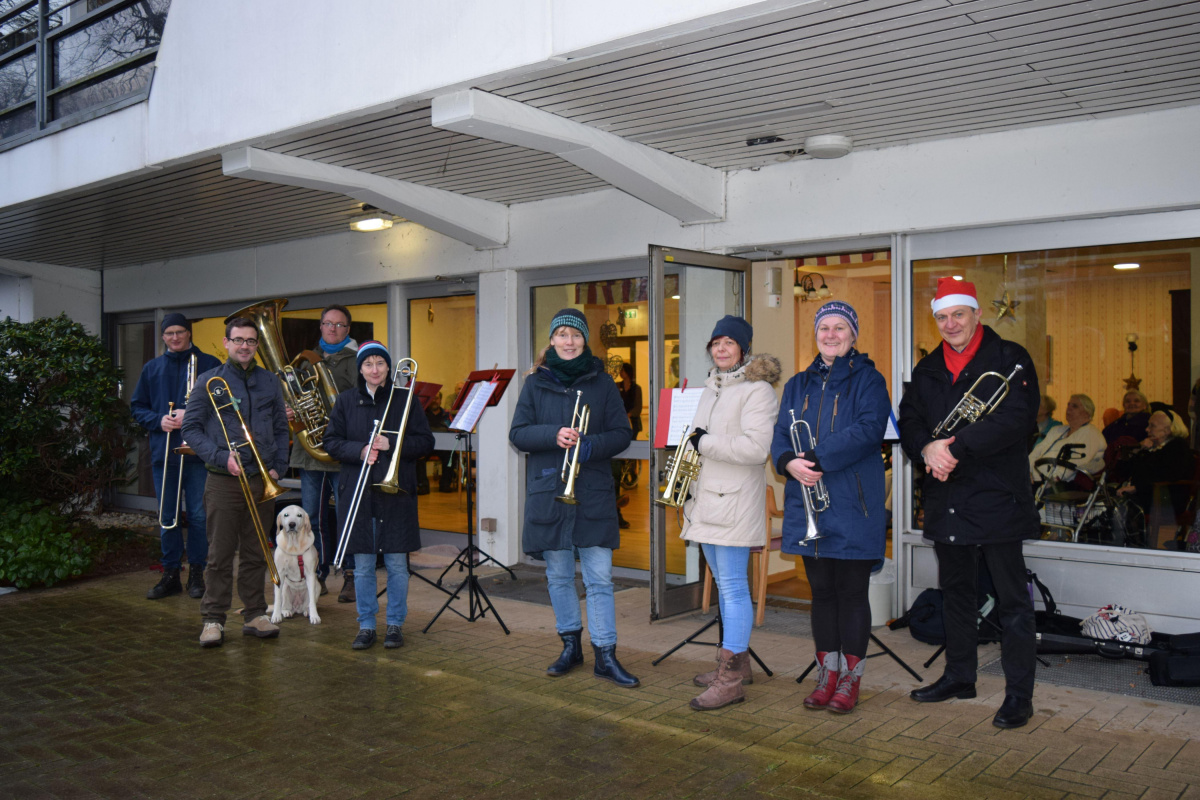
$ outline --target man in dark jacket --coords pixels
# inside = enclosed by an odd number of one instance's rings
[[[239,554],[238,593],[244,607],[243,634],[266,638],[278,637],[279,629],[267,618],[264,584],[267,556],[262,549],[237,476],[243,468],[255,499],[263,496],[263,479],[248,446],[239,448],[240,461],[229,448],[245,441],[245,434],[233,406],[223,408],[219,420],[207,389],[207,381],[218,376],[227,381],[234,403],[253,439],[254,446],[272,478],[277,479],[288,467],[289,431],[283,392],[277,376],[254,363],[259,334],[252,320],[238,317],[227,322],[224,342],[229,358],[225,364],[198,376],[183,428],[184,437],[209,470],[204,494],[210,533],[210,558],[206,575],[207,587],[200,608],[205,623],[199,640],[202,648],[222,645],[225,619],[232,600],[234,552]],[[258,502],[253,510],[269,538],[273,533],[273,502]],[[229,398],[219,398],[223,405]]]
[[[164,316],[160,328],[165,348],[164,353],[144,364],[131,401],[132,414],[138,423],[149,432],[149,446],[155,491],[160,504],[160,521],[172,526],[160,530],[162,554],[162,578],[147,593],[147,599],[156,600],[182,592],[180,572],[184,548],[181,523],[177,516],[186,508],[187,517],[188,595],[193,598],[202,598],[205,589],[204,576],[208,550],[203,494],[207,474],[201,460],[193,455],[182,456],[182,481],[180,477],[181,456],[167,455],[168,442],[172,450],[184,443],[179,431],[184,419],[189,364],[195,359],[195,375],[219,366],[219,360],[193,346],[191,322],[180,313],[171,313]],[[176,497],[181,488],[184,498]]]
[[[977,617],[978,560],[982,557],[993,578],[1002,627],[1002,664],[1006,679],[1006,697],[992,723],[1001,728],[1021,727],[1031,717],[1036,655],[1033,606],[1027,588],[1021,543],[1038,535],[1039,525],[1031,490],[1025,444],[1035,424],[1040,395],[1034,367],[1026,350],[983,326],[974,284],[942,277],[932,307],[944,343],[917,364],[901,403],[899,423],[903,448],[918,469],[927,473],[923,482],[924,536],[934,542],[943,594],[946,635],[946,667],[943,676],[933,684],[910,693],[918,703],[975,697],[978,634]],[[933,433],[980,376],[989,371],[1011,378],[1009,394],[990,412],[971,424],[964,421],[939,438]],[[973,394],[986,403],[1002,383],[989,375]]]

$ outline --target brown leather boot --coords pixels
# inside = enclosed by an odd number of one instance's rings
[[[736,654],[722,648],[718,654],[718,667],[716,676],[705,691],[689,702],[690,706],[697,710],[715,710],[734,703],[743,702],[745,698],[741,675],[742,666],[749,658],[748,651]]]
[[[739,661],[742,666],[740,670],[741,682],[742,686],[753,684],[752,663],[747,651],[745,654],[747,657]],[[695,676],[693,680],[694,685],[702,687],[709,687],[718,673],[718,669],[714,670]],[[721,659],[719,648],[716,660],[719,666]]]
[[[812,709],[823,709],[827,707],[837,687],[840,669],[840,652],[816,652],[817,669],[816,688],[804,701],[805,707]]]

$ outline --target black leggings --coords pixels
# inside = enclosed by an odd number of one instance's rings
[[[812,590],[812,627],[814,644],[817,652],[840,652],[860,658],[865,657],[870,631],[870,610],[868,592],[871,568],[878,560],[861,560],[809,557],[804,555],[803,560],[807,578]]]

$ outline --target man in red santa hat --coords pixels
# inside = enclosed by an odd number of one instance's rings
[[[901,402],[899,423],[902,445],[917,470],[926,473],[923,481],[924,537],[934,542],[944,600],[946,664],[943,676],[933,684],[910,692],[918,703],[976,697],[978,584],[981,558],[994,583],[1002,632],[1002,664],[1006,682],[1006,698],[992,721],[999,728],[1023,727],[1032,714],[1036,652],[1034,611],[1027,587],[1022,542],[1039,536],[1039,520],[1031,490],[1026,443],[1035,426],[1040,397],[1036,373],[1027,350],[983,326],[975,286],[970,282],[940,277],[931,311],[944,342],[916,365]],[[973,422],[963,421],[935,437],[934,433],[980,376],[988,372],[1011,377],[1009,394],[990,412]],[[1003,383],[994,375],[985,378],[973,395],[986,403]]]

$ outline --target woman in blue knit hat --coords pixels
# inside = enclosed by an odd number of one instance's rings
[[[858,314],[847,302],[830,301],[817,310],[813,328],[818,354],[809,367],[789,380],[784,388],[771,451],[779,475],[786,477],[782,551],[801,555],[812,592],[812,629],[818,671],[815,689],[804,701],[805,707],[848,714],[857,702],[870,630],[869,575],[884,556],[886,524],[884,470],[881,447],[891,406],[884,379],[869,358],[855,349],[859,328]],[[829,497],[828,510],[814,514],[819,538],[805,539],[808,526],[802,486],[812,487],[822,480]],[[814,439],[802,442],[803,452],[796,452],[789,434],[793,418],[808,422]]]
[[[594,676],[631,688],[639,685],[638,679],[625,670],[616,658],[616,616],[612,582],[612,551],[619,547],[620,535],[611,459],[628,446],[633,432],[616,385],[587,345],[588,323],[581,311],[567,307],[555,314],[550,326],[550,341],[526,375],[510,430],[510,442],[527,455],[526,497],[522,545],[527,554],[545,561],[549,592],[563,649],[558,659],[546,669],[550,676],[561,676],[583,663],[581,610],[575,587],[575,563],[578,556],[586,592],[588,630],[595,657]],[[555,501],[566,489],[560,478],[565,455],[578,445],[579,452],[574,504]],[[576,403],[590,407],[590,422],[583,433],[571,426]]]

